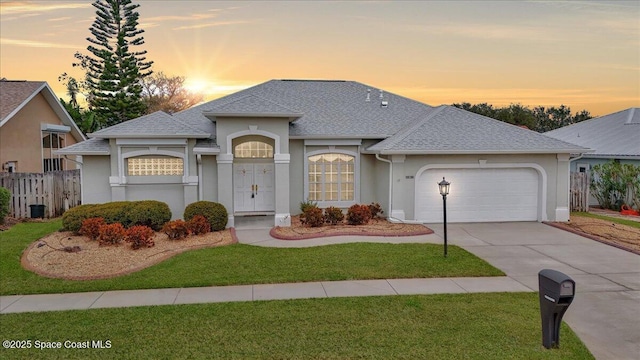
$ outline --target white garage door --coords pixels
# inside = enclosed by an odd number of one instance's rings
[[[538,173],[534,169],[528,168],[498,168],[496,169],[430,169],[423,172],[417,180],[416,199],[416,218],[421,221],[429,223],[443,222],[443,204],[442,197],[439,193],[437,183],[441,181],[444,176],[451,184],[450,193],[447,197],[447,222],[488,222],[511,221],[536,221],[538,217],[539,187]]]

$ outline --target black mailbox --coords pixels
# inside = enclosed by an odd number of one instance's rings
[[[552,347],[559,348],[559,334],[562,318],[574,298],[575,292],[575,281],[565,274],[555,270],[547,269],[539,271],[539,297],[542,322],[542,328],[543,346],[548,349]]]

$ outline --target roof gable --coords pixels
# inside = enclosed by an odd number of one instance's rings
[[[393,136],[371,147],[367,150],[385,154],[402,153],[428,154],[433,153],[546,153],[569,152],[583,152],[587,149],[565,142],[545,136],[536,132],[450,106],[443,105],[431,112],[422,119],[407,127]]]
[[[0,126],[2,126],[34,97],[43,89],[46,83],[39,81],[20,81],[0,80]]]
[[[36,96],[41,93],[51,108],[56,114],[63,124],[70,127],[72,136],[78,141],[86,140],[86,138],[65,109],[53,91],[46,82],[34,81],[20,81],[0,80],[0,127],[7,123],[11,119]]]
[[[162,111],[158,111],[151,114],[123,122],[107,128],[88,134],[92,138],[189,138],[209,138],[212,134],[196,128],[192,127],[176,118]]]
[[[640,157],[640,108],[632,108],[600,117],[591,119],[550,131],[544,134],[551,137],[593,149],[593,153],[585,156],[592,157],[623,157],[627,156]]]
[[[287,117],[298,118],[303,115],[299,111],[293,110],[277,103],[254,95],[248,95],[227,103],[215,106],[210,110],[205,110],[204,115],[223,116],[241,116],[245,117],[249,116],[264,117]]]

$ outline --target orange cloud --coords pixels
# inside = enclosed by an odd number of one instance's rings
[[[81,46],[69,44],[55,43],[36,41],[27,40],[21,39],[16,39],[0,38],[0,44],[4,46],[19,46],[23,47],[44,48],[50,48],[73,49],[77,49],[81,47]]]
[[[80,3],[76,2],[62,3],[36,3],[21,1],[10,1],[8,2],[3,2],[0,8],[0,14],[4,15],[13,14],[18,14],[32,12],[43,12],[66,9],[72,9],[85,8],[91,6],[89,3]]]

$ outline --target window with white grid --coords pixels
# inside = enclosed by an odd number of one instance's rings
[[[183,159],[172,157],[133,157],[127,159],[127,174],[130,176],[150,176],[173,175],[183,175],[184,172],[183,167]]]
[[[269,144],[263,142],[257,141],[248,141],[235,146],[234,153],[234,158],[273,158],[273,147]]]
[[[354,189],[355,183],[355,157],[350,155],[335,153],[327,153],[323,154],[310,156],[308,159],[308,180],[309,188],[308,199],[314,201],[354,201],[355,197]]]

